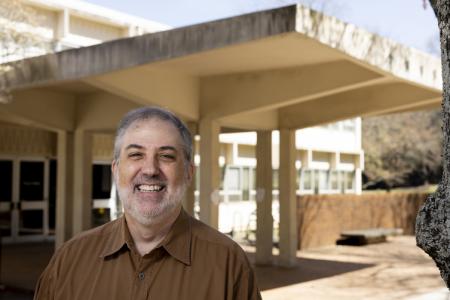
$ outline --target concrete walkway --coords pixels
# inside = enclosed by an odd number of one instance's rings
[[[326,261],[335,272],[344,271],[340,274],[309,281],[304,281],[262,291],[263,298],[268,300],[275,299],[289,300],[294,299],[310,299],[319,300],[344,299],[348,300],[365,299],[390,300],[394,299],[423,300],[427,299],[440,300],[449,299],[447,290],[433,261],[415,245],[415,238],[410,236],[402,236],[389,239],[387,243],[383,243],[360,247],[344,246],[335,246],[313,250],[298,252],[298,258]],[[357,270],[348,269],[348,264],[359,266]],[[346,263],[341,266],[337,263]]]
[[[361,247],[343,246],[334,246],[330,247],[298,252],[298,263],[296,268],[284,268],[273,266],[255,268],[259,285],[262,291],[263,299],[312,299],[317,300],[334,299],[377,299],[440,300],[448,299],[448,293],[436,267],[429,257],[416,247],[414,237],[395,237],[384,243]],[[53,243],[4,245],[2,249],[1,266],[1,283],[6,285],[6,289],[0,289],[0,299],[23,300],[32,299],[32,291],[39,275],[45,267],[51,256],[53,249]],[[251,261],[254,259],[254,247],[245,247]]]

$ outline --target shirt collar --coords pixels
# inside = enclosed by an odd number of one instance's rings
[[[187,265],[191,265],[191,222],[189,214],[182,208],[180,213],[166,237],[160,244],[168,253],[176,259]],[[100,256],[102,258],[115,254],[126,245],[130,248],[133,243],[131,235],[129,232],[124,215],[111,225],[112,227],[109,238],[105,244]]]
[[[186,211],[182,208],[180,213],[166,237],[162,242],[161,245],[168,253],[176,259],[187,265],[191,265],[191,222],[190,217]]]
[[[131,246],[132,242],[131,234],[129,233],[125,218],[126,217],[122,216],[113,224],[109,234],[109,238],[107,240],[103,249],[102,249],[100,257],[103,258],[114,254],[120,250],[126,245]]]

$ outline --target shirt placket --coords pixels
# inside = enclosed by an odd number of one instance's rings
[[[136,269],[134,276],[134,280],[133,291],[131,299],[150,299],[150,291],[149,291],[151,284],[152,278],[153,273],[154,275],[154,270],[156,266],[158,255],[158,251],[155,251],[142,257],[139,257]]]

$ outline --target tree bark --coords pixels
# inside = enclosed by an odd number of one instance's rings
[[[432,257],[440,271],[443,279],[447,286],[450,287],[450,180],[450,105],[450,60],[449,56],[450,44],[450,28],[449,24],[450,10],[450,2],[447,0],[429,0],[437,18],[440,31],[441,54],[442,62],[443,90],[442,112],[443,126],[443,172],[441,181],[436,192],[428,198],[425,204],[421,209],[418,214],[416,222],[416,237],[417,245]]]

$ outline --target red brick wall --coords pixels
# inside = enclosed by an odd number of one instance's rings
[[[333,245],[340,236],[340,232],[344,230],[374,228],[380,227],[387,228],[402,228],[405,234],[410,235],[414,234],[415,219],[418,210],[425,200],[428,195],[423,193],[386,193],[384,194],[344,195],[307,195],[298,197],[298,221],[299,249],[303,249],[319,247],[329,245]]]

